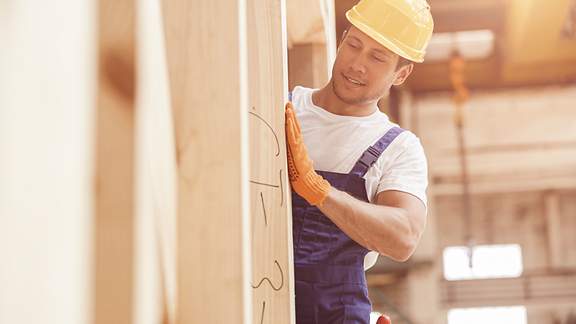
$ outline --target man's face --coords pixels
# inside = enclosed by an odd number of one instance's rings
[[[332,71],[332,77],[331,81],[334,92],[339,99],[351,105],[368,104],[377,101],[388,93],[391,86],[401,84],[408,76],[412,69],[412,64],[397,69],[399,56],[386,48],[352,25],[340,44]]]

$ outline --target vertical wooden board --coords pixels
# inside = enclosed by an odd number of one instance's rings
[[[96,162],[95,241],[94,324],[121,324],[132,323],[133,289],[133,264],[134,190],[134,117],[135,62],[134,35],[134,0],[99,0],[98,34],[99,60],[96,123]]]
[[[249,0],[248,5],[248,45],[250,108],[248,112],[250,132],[250,205],[252,228],[252,278],[254,323],[294,323],[294,302],[291,207],[289,182],[287,181],[284,124],[284,105],[287,100],[287,59],[285,25],[285,2],[279,1]]]
[[[167,53],[175,131],[178,181],[177,280],[177,323],[251,323],[250,254],[249,236],[248,121],[248,109],[245,14],[245,0],[163,0]]]
[[[137,198],[135,226],[136,232],[135,263],[136,267],[134,324],[173,324],[175,315],[175,294],[176,252],[175,247],[176,235],[176,172],[174,132],[168,80],[165,45],[160,0],[137,0],[138,77],[136,109],[136,176],[136,194]]]

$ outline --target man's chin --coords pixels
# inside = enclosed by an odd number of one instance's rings
[[[349,90],[343,89],[343,85],[333,81],[332,84],[333,91],[336,96],[343,102],[349,105],[357,105],[366,103],[366,102],[370,100],[364,96],[353,93]]]
[[[346,92],[335,90],[335,95],[343,102],[349,105],[355,105],[363,103],[367,100],[365,98],[361,96],[355,96],[345,93]]]

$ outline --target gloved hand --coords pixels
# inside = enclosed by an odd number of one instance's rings
[[[309,157],[302,136],[300,126],[296,118],[291,102],[287,102],[285,110],[285,127],[287,147],[288,171],[291,185],[294,191],[312,205],[317,206],[322,204],[327,196],[331,187],[330,183],[315,172],[312,161]]]
[[[377,324],[391,324],[391,319],[386,315],[381,315],[378,319],[376,323]]]

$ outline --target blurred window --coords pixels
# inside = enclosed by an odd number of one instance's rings
[[[527,324],[527,319],[526,308],[523,306],[513,306],[509,307],[494,307],[472,308],[458,308],[449,310],[448,315],[448,324],[484,324],[488,323],[493,324]]]
[[[445,248],[443,254],[444,276],[446,280],[459,280],[474,279],[497,278],[510,278],[519,277],[522,273],[523,269],[522,254],[520,245],[516,244],[510,244],[506,245],[479,245],[473,247],[472,260],[472,267],[470,267],[469,258],[469,249],[464,246],[454,246]]]

